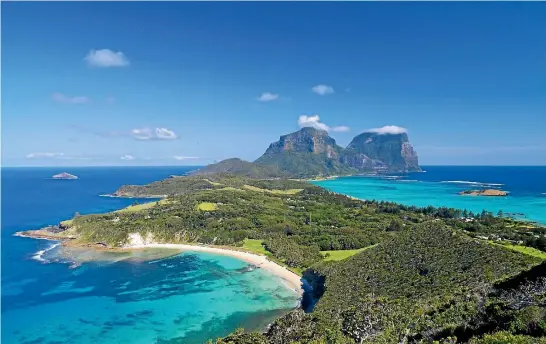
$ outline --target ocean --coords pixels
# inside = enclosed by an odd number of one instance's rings
[[[536,222],[546,225],[546,166],[423,166],[423,172],[383,176],[357,176],[312,182],[332,191],[352,196],[361,199],[372,199],[395,202],[407,205],[445,207],[451,207],[480,213],[484,209],[497,214],[500,209],[504,215],[512,215],[517,218]],[[505,197],[461,196],[458,192],[471,189],[481,189],[488,188],[508,191],[509,195]]]
[[[94,258],[78,265],[58,252],[59,248],[54,242],[12,236],[17,231],[38,228],[70,218],[77,212],[81,214],[109,212],[130,205],[134,200],[99,196],[115,191],[122,184],[144,184],[174,175],[181,175],[193,169],[186,167],[88,167],[84,168],[2,168],[1,285],[1,340],[2,344],[121,343],[189,343],[204,343],[207,339],[223,336],[240,327],[252,330],[262,329],[276,318],[297,306],[299,296],[281,281],[279,277],[261,269],[247,271],[248,263],[229,257],[203,253],[151,252],[126,255],[86,252]],[[79,176],[79,180],[52,180],[50,176],[65,171]]]

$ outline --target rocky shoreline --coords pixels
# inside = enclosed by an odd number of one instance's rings
[[[459,195],[472,196],[489,196],[498,197],[507,196],[508,192],[500,190],[492,189],[485,189],[483,190],[467,190],[459,192]]]

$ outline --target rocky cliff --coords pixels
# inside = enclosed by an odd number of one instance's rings
[[[255,163],[287,172],[294,176],[309,176],[347,174],[362,172],[407,172],[420,171],[417,155],[409,141],[407,133],[395,134],[381,134],[369,132],[363,133],[355,137],[347,147],[343,148],[337,145],[335,140],[329,136],[327,132],[311,128],[303,128],[298,131],[290,134],[281,136],[279,141],[272,143],[266,151]]]
[[[346,174],[355,173],[357,170],[342,162],[342,157],[344,153],[344,149],[336,144],[336,141],[332,138],[324,131],[306,127],[296,132],[281,136],[279,140],[271,144],[263,155],[254,162],[257,164],[281,171],[286,172],[295,177],[305,177],[321,175],[325,175]]]
[[[344,162],[353,167],[359,169],[386,170],[394,172],[409,172],[420,171],[417,154],[410,143],[407,133],[393,134],[382,134],[371,132],[365,132],[356,136],[347,147],[345,151]]]
[[[417,155],[409,141],[407,134],[390,134],[364,133],[356,136],[346,148],[339,146],[336,142],[326,131],[305,127],[296,132],[281,136],[279,140],[270,144],[264,154],[252,163],[236,159],[227,159],[199,170],[196,174],[228,173],[261,179],[293,177],[291,178],[304,178],[321,176],[344,175],[373,172],[401,172],[420,171]]]

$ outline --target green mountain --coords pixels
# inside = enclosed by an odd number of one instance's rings
[[[218,163],[209,165],[191,174],[194,175],[208,175],[220,173],[228,173],[244,177],[259,179],[277,178],[285,176],[287,175],[278,170],[270,168],[266,166],[242,160],[238,158],[231,158],[218,162]]]

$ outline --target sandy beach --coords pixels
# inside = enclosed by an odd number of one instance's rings
[[[277,275],[283,279],[289,287],[295,290],[299,295],[303,294],[301,277],[277,263],[270,261],[267,257],[251,253],[241,251],[205,246],[178,244],[165,244],[151,243],[149,244],[132,245],[126,248],[132,249],[149,248],[159,248],[178,249],[182,251],[192,251],[205,252],[223,255],[231,256],[255,265],[267,270]]]

